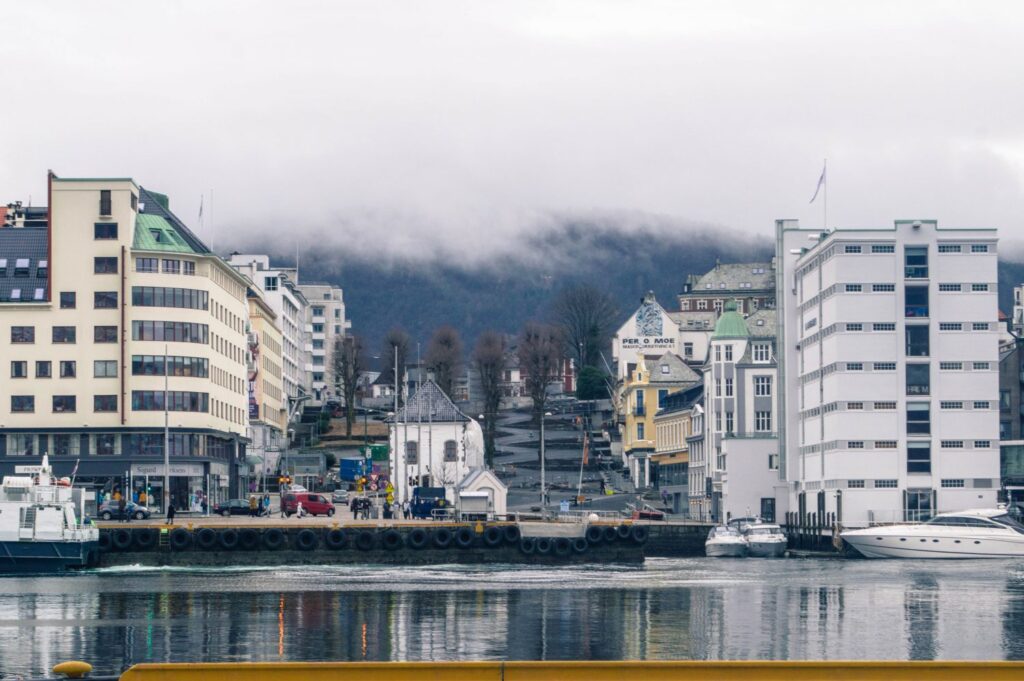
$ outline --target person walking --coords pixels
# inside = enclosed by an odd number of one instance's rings
[[[262,507],[263,505],[263,515],[269,518],[270,514],[270,506],[271,506],[269,493],[264,493]]]
[[[173,502],[168,505],[166,517],[166,523],[169,525],[174,525],[175,509]]]
[[[349,504],[350,509],[352,513],[353,519],[358,519],[358,497],[353,496]]]
[[[250,496],[249,503],[249,516],[253,518],[257,517],[258,502],[256,497],[254,494]]]
[[[127,516],[126,501],[123,495],[118,500],[119,518],[119,522],[127,522]]]

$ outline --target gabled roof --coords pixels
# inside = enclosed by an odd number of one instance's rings
[[[689,293],[698,293],[716,291],[760,291],[769,290],[774,292],[775,284],[775,273],[771,262],[756,262],[754,263],[734,263],[726,264],[716,263],[715,268],[702,275],[688,275],[686,282],[690,288]]]
[[[469,422],[471,419],[458,409],[452,401],[431,379],[421,385],[417,390],[398,411],[396,416],[388,421],[403,423],[421,422],[425,424],[429,422],[438,423]]]
[[[662,383],[678,383],[697,382],[701,380],[700,376],[677,355],[669,351],[657,358],[644,357],[644,364],[649,377],[647,382],[651,384]]]
[[[0,302],[44,302],[47,281],[45,269],[40,279],[41,265],[47,262],[47,229],[43,227],[29,227],[0,227],[0,260],[4,261],[0,278]],[[15,277],[15,270],[24,275]],[[41,289],[43,297],[38,297]],[[23,267],[18,268],[19,262]]]
[[[156,192],[150,191],[140,187],[140,194],[139,199],[140,209],[137,219],[134,248],[150,250],[172,250],[180,252],[203,254],[211,253],[210,249],[175,215],[169,209],[169,202],[167,196]],[[172,240],[178,242],[175,248],[150,248],[145,245],[140,245],[140,221],[159,229],[172,231],[177,238]],[[151,218],[162,218],[157,220]]]
[[[484,468],[473,468],[458,484],[457,489],[462,490],[476,483],[480,482],[482,478],[486,478],[488,482],[495,484],[502,489],[507,490],[507,486],[500,480],[496,474],[489,470]]]
[[[678,392],[669,394],[661,400],[661,408],[657,411],[656,416],[689,410],[703,399],[704,387],[702,382]]]
[[[777,334],[777,314],[776,310],[770,309],[761,309],[750,314],[745,320],[746,326],[750,336],[754,338],[774,338]]]

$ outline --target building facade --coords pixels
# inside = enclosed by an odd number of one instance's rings
[[[661,406],[654,418],[656,432],[654,453],[650,457],[658,490],[673,514],[689,516],[689,439],[693,431],[693,408],[703,397],[703,387],[699,385],[669,395],[662,400]]]
[[[333,355],[335,346],[350,332],[351,322],[347,319],[343,293],[341,288],[324,283],[313,284],[300,284],[299,288],[308,303],[306,310],[306,323],[308,330],[309,374],[307,378],[314,402],[333,400],[340,401],[343,393],[333,365]]]
[[[261,489],[266,477],[278,470],[277,463],[286,442],[287,418],[288,414],[284,391],[282,357],[283,337],[276,323],[276,315],[252,285],[247,288],[247,297],[249,306],[247,382],[248,398],[248,424],[250,480],[256,484],[248,486],[253,490]]]
[[[0,354],[7,365],[0,374],[0,474],[11,474],[14,467],[47,452],[58,474],[65,475],[80,461],[76,482],[105,491],[147,488],[151,503],[162,506],[166,417],[171,475],[169,494],[177,507],[188,506],[199,496],[213,502],[236,490],[243,461],[247,418],[246,389],[246,281],[214,254],[169,210],[168,197],[143,189],[130,179],[73,179],[48,176],[48,203],[44,222],[0,227]]]
[[[795,221],[776,222],[780,332],[780,381],[785,400],[781,406],[781,472],[790,485],[790,511],[833,515],[846,525],[924,518],[940,511],[995,505],[999,478],[999,380],[996,231],[991,229],[940,229],[935,221],[897,221],[892,229],[869,230],[801,230]]]
[[[739,314],[748,315],[760,309],[773,308],[775,304],[775,277],[774,264],[770,262],[752,263],[735,263],[723,264],[719,262],[713,269],[702,275],[689,275],[683,285],[683,291],[678,295],[679,308],[681,312],[700,311],[713,311],[720,316],[727,301],[735,302]]]

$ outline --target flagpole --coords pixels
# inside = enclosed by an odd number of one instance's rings
[[[827,157],[824,161],[824,167],[823,171],[824,183],[823,189],[824,191],[823,210],[824,214],[823,218],[824,228],[828,230],[827,217],[828,194],[827,187],[828,180],[827,173]]]

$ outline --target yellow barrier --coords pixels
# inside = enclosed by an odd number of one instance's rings
[[[552,679],[563,681],[901,681],[1009,681],[1024,678],[1024,662],[957,661],[917,662],[891,661],[626,661],[616,662],[594,661],[516,661],[512,662],[453,662],[253,663],[139,664],[122,673],[122,681],[298,681],[341,679],[348,681],[546,681]]]

